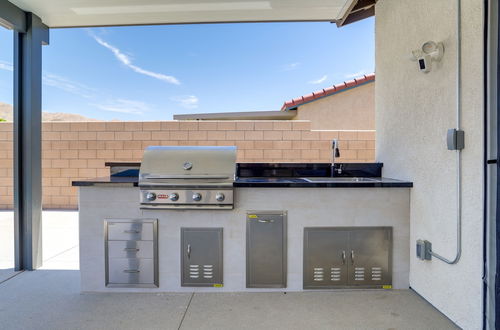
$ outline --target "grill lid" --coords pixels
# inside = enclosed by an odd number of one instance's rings
[[[195,185],[208,183],[215,184],[232,184],[235,178],[236,166],[236,147],[232,146],[151,146],[146,148],[144,154],[139,173],[139,186],[150,185]]]

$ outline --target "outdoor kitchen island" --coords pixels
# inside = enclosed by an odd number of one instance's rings
[[[250,291],[298,291],[312,289],[361,288],[407,289],[409,285],[410,244],[409,239],[409,203],[411,182],[376,177],[382,164],[345,164],[343,175],[357,174],[358,178],[346,177],[327,178],[331,164],[238,164],[237,177],[233,184],[232,206],[227,208],[141,208],[141,202],[149,191],[140,187],[138,175],[139,164],[127,163],[111,164],[111,177],[77,181],[72,184],[79,187],[80,257],[81,287],[82,292],[150,292],[223,291],[227,292]],[[375,177],[361,177],[362,172]],[[156,192],[155,196],[173,194]],[[197,188],[190,187],[189,195]]]

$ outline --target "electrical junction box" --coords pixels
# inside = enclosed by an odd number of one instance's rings
[[[417,240],[416,247],[416,253],[417,257],[421,260],[431,260],[432,256],[431,253],[432,243],[426,240]]]
[[[450,129],[447,132],[447,144],[448,150],[462,150],[464,147],[464,130]]]

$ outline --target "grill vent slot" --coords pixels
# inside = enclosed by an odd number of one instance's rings
[[[382,268],[380,267],[372,267],[372,280],[375,281],[381,281],[382,279]]]
[[[320,267],[316,267],[312,270],[314,270],[313,274],[313,280],[316,281],[323,281],[324,279],[324,268]]]
[[[203,278],[208,279],[209,279],[213,278],[213,265],[203,265]]]
[[[331,270],[331,281],[340,281],[341,279],[341,269],[337,267],[332,267]]]
[[[355,267],[354,276],[354,280],[357,281],[364,281],[365,279],[365,268],[363,267]]]
[[[200,277],[200,266],[198,265],[190,265],[189,268],[189,276],[190,278],[194,278],[196,279]]]

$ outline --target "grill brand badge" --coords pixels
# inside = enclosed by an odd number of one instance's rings
[[[193,166],[194,165],[190,162],[185,162],[183,165],[184,170],[191,170]]]

